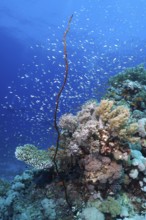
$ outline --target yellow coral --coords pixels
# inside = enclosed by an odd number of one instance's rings
[[[113,106],[114,102],[109,100],[103,100],[99,103],[101,104],[97,107],[96,112],[96,114],[101,117],[101,118],[104,122],[108,120],[109,118],[109,113],[110,113]]]
[[[98,116],[102,121],[102,123],[104,123],[103,127],[106,126],[105,129],[109,128],[108,129],[108,132],[110,132],[110,134],[114,136],[118,136],[120,139],[124,139],[129,141],[132,142],[138,141],[138,138],[132,136],[137,132],[137,131],[138,126],[137,123],[130,123],[129,120],[130,116],[130,112],[128,108],[122,105],[117,107],[113,108],[114,102],[107,99],[108,100],[102,100],[99,106],[97,107],[96,112],[96,113]]]
[[[121,126],[124,126],[128,119],[130,115],[129,109],[124,107],[125,106],[119,106],[117,107],[109,113],[109,123],[110,129],[119,129],[123,127]]]
[[[114,103],[113,101],[106,99],[108,100],[102,100],[100,104],[97,108],[96,110],[96,114],[101,118],[103,122],[107,122],[107,120],[109,124],[111,129],[116,128],[116,129],[123,126],[126,122],[128,119],[130,115],[129,109],[123,106],[119,106],[112,110]]]

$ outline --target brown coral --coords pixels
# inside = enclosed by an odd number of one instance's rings
[[[95,184],[99,184],[97,183],[103,184],[109,182],[107,183],[111,184],[116,180],[120,179],[122,175],[122,165],[118,164],[110,159],[109,157],[99,156],[98,157],[94,155],[88,155],[81,161],[85,171],[84,170],[84,174],[86,182],[89,182]]]

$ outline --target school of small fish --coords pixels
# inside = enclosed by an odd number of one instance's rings
[[[5,120],[4,126],[5,140],[7,143],[11,142],[14,148],[16,145],[30,143],[40,146],[48,147],[55,143],[54,116],[54,112],[57,94],[63,82],[65,69],[62,37],[66,27],[66,21],[62,21],[62,26],[54,27],[48,27],[48,39],[44,43],[39,43],[34,45],[30,45],[30,49],[32,56],[30,62],[22,64],[22,65],[18,71],[18,78],[16,83],[14,80],[8,88],[8,94],[5,98],[5,103],[0,104],[3,110],[1,115]],[[75,12],[67,38],[67,50],[69,66],[69,73],[66,87],[61,96],[59,105],[58,118],[65,113],[75,113],[80,109],[82,104],[90,99],[95,99],[99,101],[104,94],[106,90],[109,77],[112,76],[130,66],[134,66],[141,60],[143,60],[143,48],[138,43],[123,41],[117,37],[111,41],[105,34],[101,28],[96,23],[91,25],[90,12],[85,7],[80,10]],[[112,28],[108,29],[109,34],[113,32]],[[136,54],[140,54],[138,59]],[[136,52],[133,54],[133,50]]]

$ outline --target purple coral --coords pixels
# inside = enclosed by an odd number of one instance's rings
[[[119,180],[122,176],[123,170],[122,165],[118,164],[114,161],[112,161],[109,157],[90,155],[89,155],[82,159],[81,163],[84,168],[85,171],[84,172],[85,178],[87,182],[98,184],[98,183],[103,184],[107,183],[112,184],[115,180]]]
[[[72,133],[73,132],[74,132],[77,126],[77,117],[71,114],[66,114],[64,115],[60,118],[59,125],[63,130],[66,130]]]

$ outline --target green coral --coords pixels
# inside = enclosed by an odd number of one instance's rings
[[[121,212],[122,208],[118,201],[119,200],[116,200],[112,197],[109,196],[106,200],[102,202],[99,208],[101,212],[109,214],[113,217],[114,217],[118,216]]]
[[[128,79],[132,81],[137,81],[143,85],[146,84],[146,70],[144,66],[144,64],[141,64],[135,67],[125,69],[124,71],[109,79],[109,84],[113,86],[114,86],[118,85],[117,86],[121,84],[126,80]]]
[[[50,158],[49,151],[44,150],[40,150],[36,147],[34,145],[28,144],[23,145],[25,146],[18,146],[15,151],[15,155],[17,159],[23,161],[28,165],[32,166],[33,168],[40,169],[44,169],[49,168],[53,166],[52,160]]]
[[[0,179],[0,197],[5,195],[9,189],[10,185],[7,181]]]
[[[109,79],[109,83],[110,87],[109,87],[105,96],[105,98],[106,98],[118,101],[119,104],[124,101],[125,104],[129,106],[132,110],[138,109],[139,110],[144,110],[146,107],[146,103],[145,99],[146,95],[146,70],[143,64],[141,64],[136,67],[126,69],[121,73],[120,73]]]
[[[137,93],[134,97],[132,101],[132,104],[131,105],[135,107],[137,109],[141,109],[141,110],[145,109],[146,103],[146,98],[145,100],[146,95],[146,91],[144,89],[139,92],[137,92]]]

